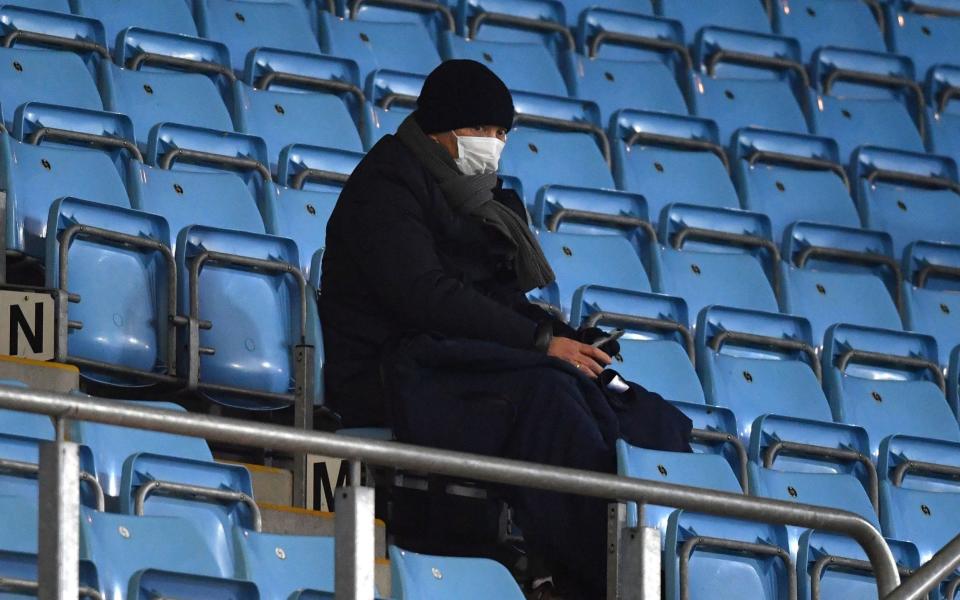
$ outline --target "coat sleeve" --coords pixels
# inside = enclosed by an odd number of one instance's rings
[[[534,349],[538,322],[488,297],[446,273],[437,254],[434,237],[424,221],[423,209],[405,182],[384,175],[365,179],[362,191],[358,190],[349,200],[354,203],[350,224],[354,260],[363,278],[374,283],[370,286],[384,306],[394,314],[401,326],[416,330],[433,331],[447,336],[491,341],[517,348]]]

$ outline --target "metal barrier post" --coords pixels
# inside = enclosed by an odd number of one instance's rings
[[[353,485],[339,489],[336,494],[335,510],[335,597],[339,600],[373,600],[375,587],[374,578],[375,543],[374,532],[374,488],[359,487],[359,483],[355,481]]]
[[[312,431],[314,423],[314,399],[313,395],[314,381],[314,356],[315,348],[311,345],[300,343],[294,349],[295,389],[294,422],[295,429],[306,431]],[[293,455],[293,505],[300,508],[309,508],[307,504],[308,454],[303,451],[295,451]]]
[[[62,419],[58,419],[58,435],[56,441],[41,443],[39,482],[40,517],[38,521],[39,547],[38,561],[39,583],[38,599],[43,600],[76,600],[79,592],[79,465],[78,444],[64,441],[62,433]]]
[[[626,505],[622,503],[610,503],[608,507],[608,536],[607,597],[612,600],[661,600],[661,544],[659,531],[654,528],[640,526],[635,529],[626,525]]]

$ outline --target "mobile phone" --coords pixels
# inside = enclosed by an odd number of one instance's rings
[[[598,347],[610,341],[619,340],[625,333],[625,329],[617,329],[613,330],[607,335],[598,339],[591,344],[594,347]]]

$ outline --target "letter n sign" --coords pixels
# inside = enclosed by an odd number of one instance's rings
[[[55,332],[54,309],[54,300],[51,295],[42,293],[11,291],[0,291],[0,354],[42,360],[52,360],[54,356]]]

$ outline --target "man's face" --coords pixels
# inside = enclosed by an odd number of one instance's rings
[[[459,158],[459,154],[457,141],[457,137],[494,137],[504,142],[507,142],[507,129],[494,125],[487,125],[485,126],[476,126],[460,128],[452,131],[430,134],[430,136],[448,151],[453,158]]]

